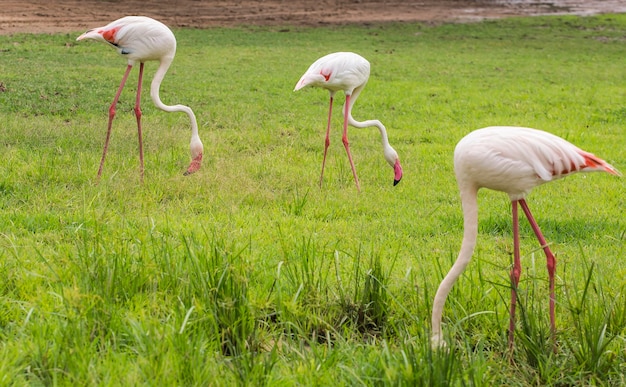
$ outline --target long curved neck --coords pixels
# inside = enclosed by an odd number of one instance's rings
[[[195,115],[191,108],[187,106],[178,104],[172,106],[164,104],[161,100],[159,94],[161,84],[173,59],[174,58],[163,58],[160,62],[160,64],[155,74],[151,84],[150,94],[154,103],[158,108],[167,112],[185,112],[188,116],[191,122],[192,142],[195,138],[199,138],[198,131],[198,127]]]
[[[452,267],[441,283],[438,289],[433,302],[432,323],[432,335],[431,342],[436,345],[441,345],[443,340],[441,329],[441,324],[443,309],[446,299],[453,285],[469,263],[473,253],[476,242],[478,230],[478,220],[477,189],[474,187],[466,187],[460,186],[464,221],[464,229],[463,238],[460,251],[456,260]]]
[[[388,139],[387,132],[385,127],[380,120],[376,120],[356,121],[352,116],[351,112],[354,105],[357,99],[365,84],[363,84],[354,90],[349,96],[346,101],[347,106],[348,110],[347,117],[348,115],[348,123],[353,126],[359,128],[364,128],[368,127],[375,126],[379,129],[381,136],[382,143],[385,148],[390,146]],[[347,107],[344,103],[344,109]]]
[[[350,110],[348,113],[348,123],[353,126],[359,128],[364,128],[368,127],[375,126],[379,129],[383,146],[389,146],[388,135],[385,127],[380,120],[376,120],[356,121],[352,116]]]

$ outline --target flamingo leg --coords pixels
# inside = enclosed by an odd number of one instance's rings
[[[143,150],[142,133],[141,119],[142,113],[140,108],[140,104],[142,87],[142,80],[144,67],[144,63],[142,61],[140,64],[138,82],[136,98],[134,110],[137,122],[138,136],[139,146],[140,168],[140,176],[141,182],[143,182],[144,168]]]
[[[349,143],[347,135],[348,123],[349,118],[350,100],[351,96],[347,94],[345,104],[344,115],[343,132],[342,141],[346,150],[351,167],[357,188],[360,193],[360,186],[355,167],[353,161],[351,153],[349,147]]]
[[[109,109],[109,116],[108,127],[104,146],[100,164],[97,175],[97,179],[99,180],[102,172],[105,159],[108,148],[113,120],[115,116],[116,112],[116,106],[124,86],[130,73],[132,69],[132,65],[129,64],[122,79],[113,101]]]
[[[517,295],[517,290],[521,273],[520,248],[519,229],[518,206],[518,200],[513,200],[512,205],[513,233],[514,251],[514,263],[510,274],[511,284],[510,320],[508,342],[509,350],[512,352],[514,343],[515,318]]]
[[[556,260],[548,245],[546,240],[541,232],[537,223],[532,215],[528,206],[524,199],[520,199],[519,201],[522,208],[546,256],[547,262],[547,267],[549,276],[550,304],[549,309],[551,334],[552,340],[555,346],[556,341],[555,307],[555,282],[554,278],[556,266]]]
[[[329,111],[328,115],[326,135],[325,140],[325,144],[323,157],[323,161],[319,184],[321,189],[322,184],[325,165],[327,153],[327,150],[330,144],[330,140],[329,135],[330,131],[332,114],[332,110],[334,99],[334,92],[330,92],[330,96]]]

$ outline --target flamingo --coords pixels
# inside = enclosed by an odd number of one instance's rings
[[[109,110],[109,118],[106,138],[97,177],[99,179],[101,175],[109,143],[112,124],[116,111],[116,105],[129,74],[136,62],[139,62],[139,74],[135,105],[134,109],[137,123],[139,143],[140,169],[140,174],[142,181],[144,170],[140,103],[144,62],[154,60],[159,61],[159,66],[152,81],[150,92],[152,100],[158,108],[167,112],[183,112],[187,114],[191,123],[191,138],[190,147],[192,159],[190,166],[184,174],[187,175],[195,172],[200,168],[203,154],[203,145],[199,137],[196,118],[191,108],[184,105],[168,106],[161,102],[159,95],[160,85],[175,55],[176,47],[176,40],[171,30],[165,25],[158,21],[148,17],[140,16],[127,16],[112,22],[105,26],[92,29],[79,36],[76,40],[91,39],[107,43],[117,51],[120,55],[128,60],[127,68]]]
[[[507,193],[512,201],[514,263],[510,276],[512,284],[511,291],[510,320],[508,335],[509,350],[513,349],[515,324],[516,292],[521,271],[519,238],[518,205],[520,205],[538,239],[547,259],[550,295],[549,308],[551,333],[553,342],[555,341],[555,308],[554,277],[556,260],[529,209],[524,197],[536,186],[579,172],[603,171],[620,177],[621,173],[608,163],[592,154],[582,150],[558,136],[536,129],[517,127],[496,126],[475,130],[466,136],[457,144],[454,154],[454,167],[461,198],[464,218],[464,234],[458,258],[439,286],[433,302],[431,343],[434,348],[446,346],[442,336],[441,323],[443,309],[447,296],[453,285],[469,263],[476,243],[478,228],[477,191],[483,187]]]
[[[386,160],[394,170],[394,186],[400,182],[403,173],[397,152],[390,146],[385,126],[378,120],[356,121],[352,116],[351,112],[356,100],[368,81],[370,72],[370,63],[360,55],[350,52],[335,52],[320,58],[314,62],[302,76],[295,86],[294,92],[307,86],[320,87],[328,90],[330,94],[330,102],[327,125],[322,169],[319,183],[321,188],[327,152],[330,142],[329,137],[333,103],[335,93],[341,89],[345,94],[346,98],[343,111],[344,116],[342,141],[346,150],[357,188],[360,192],[360,186],[350,150],[347,132],[348,124],[358,128],[364,128],[376,125],[381,134],[384,156]]]

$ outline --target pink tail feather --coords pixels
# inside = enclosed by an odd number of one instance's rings
[[[582,168],[583,171],[602,171],[618,176],[622,176],[622,174],[615,168],[611,165],[605,161],[590,153],[585,152],[581,154],[586,162]]]

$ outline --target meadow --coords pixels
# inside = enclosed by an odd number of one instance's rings
[[[189,161],[189,126],[186,114],[161,112],[153,106],[146,91],[157,64],[147,62],[143,103],[145,178],[141,184],[133,108],[137,77],[135,69],[121,98],[102,179],[97,184],[96,175],[105,135],[108,108],[124,71],[125,61],[103,43],[74,41],[80,33],[0,36],[0,369],[0,385],[266,385],[270,386],[435,385],[455,386],[618,385],[626,384],[626,221],[626,180],[605,174],[580,174],[536,188],[527,200],[557,258],[557,351],[553,353],[549,330],[546,260],[526,220],[522,220],[522,272],[515,351],[506,349],[513,244],[508,196],[483,189],[479,194],[479,238],[472,261],[453,289],[444,310],[444,330],[450,350],[433,352],[429,344],[431,303],[438,285],[456,258],[462,237],[462,213],[452,165],[453,146],[470,131],[489,125],[529,126],[555,133],[626,172],[626,15],[515,18],[467,24],[372,24],[356,26],[177,29],[178,53],[160,89],[164,104],[186,104],[195,110],[205,148],[203,167],[194,175],[182,176]],[[342,95],[338,93],[323,187],[318,187],[329,93],[319,89],[292,90],[312,61],[333,51],[355,51],[371,61],[371,78],[352,111],[357,120],[377,118],[384,123],[404,168],[404,179],[394,188],[392,168],[385,162],[377,128],[348,130],[362,192],[357,192],[340,136]]]

